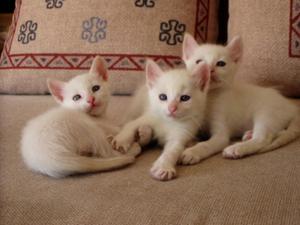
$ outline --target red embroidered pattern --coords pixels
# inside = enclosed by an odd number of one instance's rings
[[[291,0],[290,5],[291,3],[290,14],[290,25],[289,51],[289,56],[292,57],[300,57],[300,0]]]
[[[15,34],[16,26],[19,16],[22,0],[20,0],[16,2],[16,7],[9,35],[2,53],[0,64],[0,69],[49,69],[53,70],[57,69],[70,70],[80,70],[87,69],[90,67],[92,60],[95,55],[101,55],[106,61],[108,65],[108,69],[113,70],[138,71],[144,70],[145,60],[147,57],[152,59],[162,66],[171,67],[181,64],[181,59],[177,56],[164,55],[124,54],[89,54],[73,53],[69,54],[59,53],[43,53],[11,54],[11,47]],[[207,39],[209,12],[209,0],[197,0],[197,12],[194,35],[199,42],[205,42]]]

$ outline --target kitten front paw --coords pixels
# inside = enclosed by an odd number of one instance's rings
[[[137,134],[136,140],[137,138],[137,142],[142,146],[146,146],[145,145],[149,144],[152,138],[153,132],[151,127],[147,126],[142,126],[140,127],[139,127],[136,136]]]
[[[130,155],[136,157],[141,153],[141,146],[136,142],[134,143],[133,143],[128,152],[127,155]]]
[[[238,159],[243,157],[243,155],[241,151],[240,152],[240,148],[239,145],[235,145],[237,144],[229,146],[224,149],[222,154],[224,158],[231,159]]]
[[[196,152],[192,150],[194,149],[189,148],[185,150],[181,155],[179,159],[179,163],[183,165],[193,165],[198,163],[202,160],[201,156]]]
[[[174,167],[166,164],[155,163],[150,170],[150,173],[153,178],[157,180],[163,181],[167,181],[172,179],[176,177],[176,171]]]
[[[128,138],[121,136],[123,135],[118,135],[114,137],[110,142],[114,150],[115,150],[123,154],[127,153],[130,148],[132,144],[132,142],[127,139]]]
[[[112,135],[108,135],[106,138],[108,142],[112,145],[112,140],[113,142],[114,136]]]

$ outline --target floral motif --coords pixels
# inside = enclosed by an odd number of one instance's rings
[[[57,8],[61,8],[63,5],[64,0],[45,0],[46,4],[47,3],[46,7],[49,9]]]
[[[160,26],[160,32],[159,39],[160,41],[164,41],[169,45],[176,45],[178,42],[182,44],[183,40],[184,33],[186,29],[186,25],[184,24],[179,23],[179,21],[175,20],[170,20],[167,22],[162,22]]]
[[[34,41],[36,38],[36,32],[38,25],[38,24],[33,22],[32,20],[29,20],[20,26],[20,32],[18,36],[18,41],[22,43],[23,44],[27,44],[31,41]]]
[[[95,43],[100,41],[101,40],[106,38],[106,33],[107,21],[102,19],[98,17],[92,17],[88,20],[85,20],[82,25],[83,29],[82,35],[81,36],[83,40],[86,40],[91,43]]]
[[[135,2],[135,6],[140,7],[147,7],[151,8],[155,6],[155,0],[136,0]]]

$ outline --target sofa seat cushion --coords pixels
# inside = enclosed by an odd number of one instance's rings
[[[135,164],[116,171],[68,177],[64,179],[54,179],[31,172],[27,169],[22,161],[19,149],[21,130],[29,119],[53,107],[55,103],[50,96],[15,96],[1,95],[0,100],[0,161],[0,224],[32,225],[36,224],[67,225],[84,225],[97,224],[128,225],[141,224],[145,225],[162,224],[167,225],[204,224],[208,225],[227,224],[283,224],[287,225],[299,223],[300,219],[299,209],[300,189],[300,139],[278,150],[264,154],[256,155],[239,160],[227,160],[222,158],[220,154],[206,160],[195,166],[178,166],[178,178],[168,182],[160,182],[152,179],[149,175],[149,169],[160,153],[160,148],[148,149],[138,157]],[[109,114],[116,122],[132,98],[124,96],[112,97],[112,103],[109,109]]]

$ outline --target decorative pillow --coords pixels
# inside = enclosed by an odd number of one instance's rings
[[[300,0],[292,0],[288,1],[276,0],[271,1],[267,0],[252,1],[246,0],[231,0],[229,10],[230,15],[229,26],[229,35],[231,38],[235,35],[241,35],[244,43],[244,52],[243,61],[239,71],[238,78],[262,85],[267,86],[272,86],[280,90],[284,94],[288,96],[300,96]]]
[[[73,76],[85,72],[90,66],[94,55],[100,55],[104,57],[110,71],[112,88],[114,93],[125,94],[131,93],[139,83],[144,80],[143,71],[146,58],[151,58],[162,66],[173,67],[181,63],[181,48],[184,32],[193,33],[199,42],[215,42],[218,28],[217,23],[218,0],[91,0],[87,1],[77,0],[47,0],[43,1],[29,0],[17,0],[13,20],[5,46],[0,61],[0,93],[34,94],[47,92],[46,77],[68,79]]]

